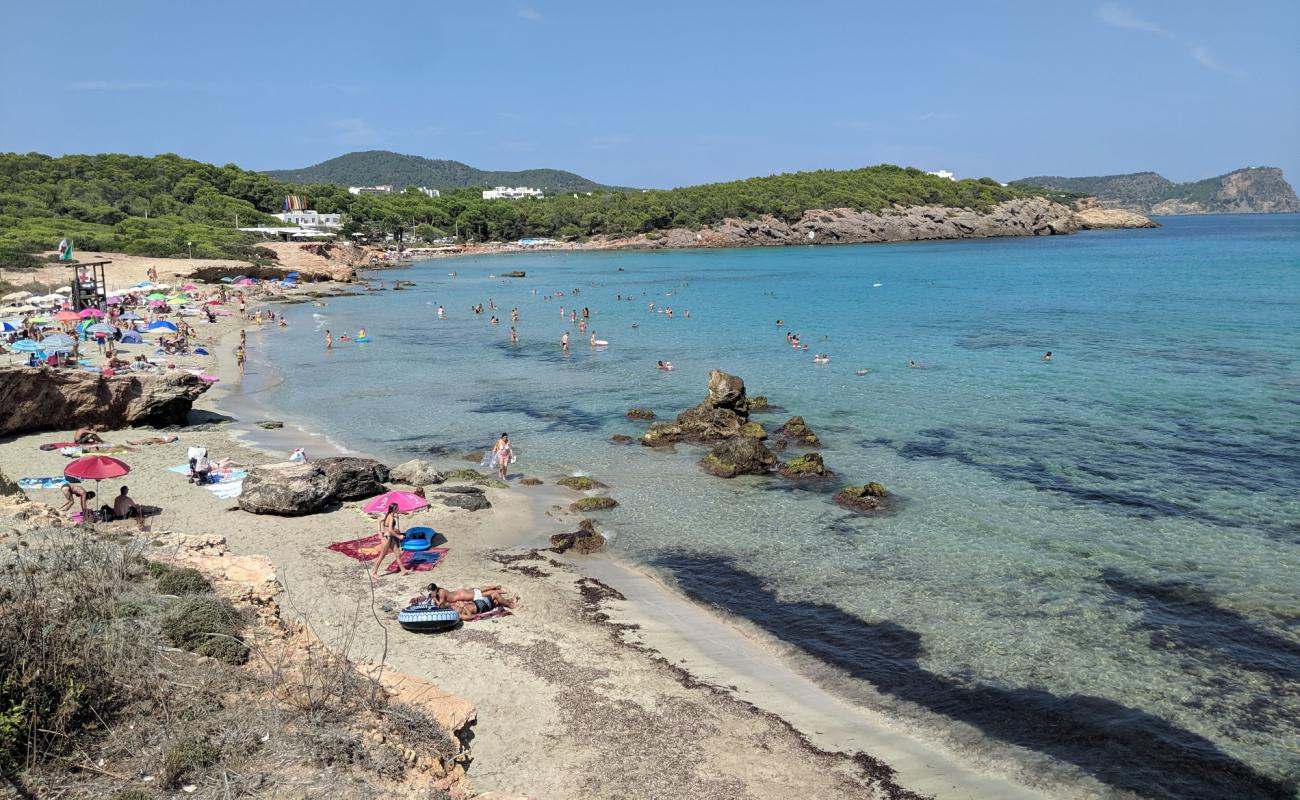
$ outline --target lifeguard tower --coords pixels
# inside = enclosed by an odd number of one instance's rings
[[[112,262],[108,260],[87,262],[75,262],[66,264],[72,270],[70,302],[72,310],[79,312],[88,308],[94,308],[103,311],[107,311],[105,267]]]

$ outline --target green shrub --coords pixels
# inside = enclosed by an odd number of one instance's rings
[[[156,579],[159,593],[179,596],[194,594],[206,594],[212,592],[212,587],[205,577],[197,570],[187,567],[179,567],[159,562],[149,561],[147,569]]]
[[[176,646],[199,655],[210,656],[226,664],[242,664],[247,662],[250,648],[239,636],[246,622],[243,616],[224,599],[213,595],[189,595],[180,600],[162,622],[163,633]]]
[[[192,736],[172,744],[165,752],[162,769],[162,784],[169,789],[179,789],[184,780],[199,775],[220,761],[221,749],[201,736]]]

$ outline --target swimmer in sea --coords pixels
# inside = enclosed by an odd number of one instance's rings
[[[562,334],[561,341],[562,350],[566,352],[569,350],[569,333],[566,331]]]
[[[333,339],[330,330],[326,328],[324,339],[325,347],[327,350],[332,349]]]
[[[437,309],[437,315],[440,319],[445,318],[445,310],[443,306],[439,305]]]
[[[513,325],[510,329],[510,339],[511,343],[518,343],[519,340],[517,334],[516,330]]]
[[[908,364],[908,368],[913,369],[924,369],[927,367],[923,364],[917,364],[915,361],[909,360]]]
[[[367,338],[365,328],[361,327],[359,330],[357,337],[359,339],[363,339]]]
[[[490,324],[494,325],[498,325],[499,324],[499,320],[494,316],[493,315],[490,319]]]
[[[1047,362],[1051,362],[1053,357],[1051,351],[1047,351],[1042,358],[1042,361]]]

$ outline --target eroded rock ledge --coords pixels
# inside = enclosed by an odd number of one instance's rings
[[[20,366],[0,367],[0,437],[46,430],[62,430],[91,426],[113,429],[145,425],[159,427],[184,423],[194,401],[209,388],[210,384],[187,372],[172,370],[154,374],[131,373],[110,376],[79,370],[36,369]]]

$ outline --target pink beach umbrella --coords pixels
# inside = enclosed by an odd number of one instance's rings
[[[86,308],[81,311],[79,315],[82,318],[100,318],[104,316],[104,312],[96,308]]]
[[[364,507],[364,512],[373,514],[386,513],[390,504],[396,504],[400,513],[407,513],[428,507],[427,500],[411,492],[397,491],[390,491],[371,499]]]

